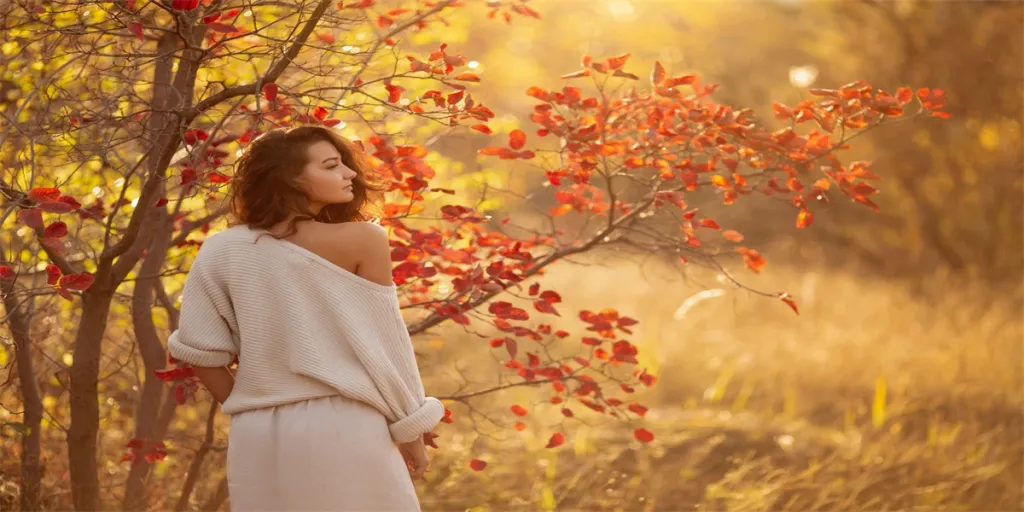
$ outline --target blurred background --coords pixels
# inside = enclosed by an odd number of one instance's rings
[[[498,36],[472,30],[464,44],[481,63],[477,71],[490,85],[481,98],[497,111],[527,119],[534,103],[522,93],[530,86],[557,87],[554,77],[578,69],[580,55],[633,54],[628,69],[640,74],[658,60],[674,74],[693,72],[721,86],[714,98],[729,105],[748,107],[770,123],[772,100],[792,105],[807,97],[806,87],[834,88],[859,79],[890,91],[904,85],[946,89],[952,120],[922,119],[887,126],[857,139],[852,157],[872,160],[880,181],[879,214],[841,199],[818,212],[813,228],[794,230],[791,207],[753,198],[715,214],[720,223],[741,231],[770,261],[759,277],[743,276],[755,288],[793,292],[801,306],[800,317],[774,301],[736,291],[712,272],[689,269],[682,275],[667,259],[624,257],[607,251],[552,270],[544,281],[562,292],[565,309],[613,307],[641,321],[635,339],[644,365],[661,379],[640,401],[652,407],[647,417],[659,440],[652,449],[632,440],[629,429],[606,422],[572,429],[572,450],[551,454],[542,428],[506,435],[507,426],[473,422],[471,434],[445,439],[455,459],[483,445],[496,453],[486,472],[448,466],[422,496],[428,509],[701,510],[882,510],[893,509],[1022,510],[1022,409],[1024,405],[1022,303],[1024,164],[1021,138],[1024,8],[1020,2],[751,0],[747,1],[568,0],[539,4],[543,20],[514,24]],[[469,355],[453,329],[436,343],[435,379],[448,381],[446,362],[457,360],[462,372],[485,374],[490,357]],[[434,139],[430,147],[480,173],[508,176],[475,160],[475,150],[490,143],[485,136],[451,134]],[[556,412],[535,422],[550,427],[563,419]],[[544,400],[523,391],[517,403]]]
[[[424,510],[667,510],[1024,510],[1024,149],[1021,136],[1024,87],[1024,3],[1014,1],[874,0],[534,0],[542,19],[519,19],[507,26],[472,16],[452,16],[442,39],[472,60],[468,66],[484,80],[472,94],[501,116],[491,124],[497,135],[517,127],[532,134],[530,87],[561,88],[560,75],[579,69],[580,55],[633,54],[627,69],[642,76],[659,60],[672,74],[696,73],[719,86],[715,101],[752,110],[771,127],[773,101],[796,105],[811,87],[834,88],[858,79],[891,92],[902,86],[944,88],[952,119],[922,118],[888,124],[857,139],[849,158],[871,160],[880,181],[879,214],[841,198],[817,208],[814,227],[797,231],[792,207],[756,195],[713,214],[720,225],[740,231],[769,261],[758,276],[734,260],[727,267],[753,289],[790,292],[800,305],[799,317],[781,302],[737,289],[713,271],[678,265],[675,257],[625,255],[606,248],[550,267],[543,282],[562,295],[562,311],[613,308],[640,321],[631,340],[640,350],[638,366],[657,376],[657,386],[638,391],[636,398],[649,408],[642,423],[579,410],[571,421],[548,403],[549,393],[524,386],[452,408],[456,422],[440,426],[431,474],[419,488]],[[486,187],[509,188],[529,198],[479,206],[506,211],[522,225],[555,204],[550,194],[538,193],[542,175],[477,154],[481,147],[504,144],[505,135],[488,136],[464,129],[439,131],[436,126],[405,131],[395,142],[427,145],[441,185],[469,195]],[[73,311],[52,300],[35,313],[52,318],[34,332],[42,391],[46,500],[68,504],[65,431],[68,420],[66,382]],[[140,373],[126,300],[111,311],[103,371],[102,478],[116,491],[129,470],[117,461],[132,435],[132,410]],[[168,453],[148,478],[158,509],[174,502],[194,453],[209,457],[193,503],[221,503],[226,417],[215,416],[215,442],[204,437],[209,396],[201,392],[174,420],[166,441]],[[459,393],[461,383],[493,383],[501,361],[477,336],[449,325],[416,339],[428,390],[439,396]],[[0,510],[14,502],[17,435],[6,428],[0,435]],[[12,388],[0,388],[0,420],[17,419],[19,398]],[[544,449],[552,430],[566,431],[566,444],[559,450]],[[631,435],[640,424],[656,434],[654,443],[640,443]],[[438,32],[424,31],[419,51],[437,49]],[[524,419],[508,415],[509,403],[524,404],[532,413]],[[0,349],[0,367],[12,367],[13,350]],[[476,457],[488,463],[486,471],[473,471],[465,462]],[[0,108],[7,88],[15,84],[0,81]]]

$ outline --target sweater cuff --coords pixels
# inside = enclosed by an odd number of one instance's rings
[[[390,434],[393,440],[398,443],[405,443],[413,441],[430,431],[438,424],[445,414],[445,407],[438,399],[427,396],[425,401],[419,408],[409,415],[389,425]]]
[[[175,331],[168,339],[168,352],[171,357],[180,361],[199,367],[219,367],[226,366],[234,360],[234,354],[224,351],[199,349],[182,343],[180,339],[180,331]]]

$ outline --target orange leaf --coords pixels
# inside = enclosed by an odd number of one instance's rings
[[[809,226],[813,223],[813,214],[806,210],[801,210],[797,216],[796,225],[797,228],[801,229],[805,228]]]
[[[703,219],[702,218],[701,223],[704,227],[712,228],[710,229],[720,230],[721,228],[714,220],[710,219]]]
[[[729,179],[723,176],[719,175],[714,175],[711,179],[713,185],[720,188],[727,190],[731,190],[733,188],[731,183]]]
[[[509,145],[512,149],[519,150],[525,145],[526,139],[526,135],[523,131],[516,129],[511,132],[509,138]]]
[[[905,104],[909,102],[913,99],[914,95],[913,91],[908,87],[900,87],[897,91],[896,96],[898,100],[901,105]]]
[[[656,61],[653,69],[652,70],[650,79],[652,85],[657,87],[664,79],[666,75],[666,71],[659,61]]]
[[[514,426],[515,430],[520,431],[524,431],[527,427],[526,423],[520,422],[516,422]]]
[[[512,413],[518,416],[522,417],[527,415],[528,411],[523,407],[519,405],[513,405],[510,409]]]
[[[760,273],[760,271],[766,264],[766,260],[761,256],[757,250],[741,247],[736,250],[744,256],[744,261],[751,270],[756,273]]]
[[[617,70],[622,68],[627,62],[631,55],[630,53],[624,53],[624,54],[614,57],[608,59],[607,62],[609,69],[613,70]]]
[[[797,304],[793,298],[787,293],[783,292],[779,294],[779,299],[785,303],[797,314],[799,314],[799,309]]]
[[[478,131],[485,134],[490,134],[494,133],[492,131],[487,125],[483,124],[472,125],[471,129]]]
[[[545,448],[554,448],[560,446],[564,443],[565,439],[564,433],[557,432],[552,435],[547,444]]]
[[[643,428],[637,428],[634,432],[634,437],[641,442],[648,443],[654,440],[654,435],[649,431]]]
[[[550,209],[549,213],[552,217],[556,217],[564,215],[568,213],[573,210],[572,205],[568,204],[561,204]]]
[[[480,82],[480,78],[476,74],[470,73],[462,73],[455,76],[454,79],[456,80],[474,82]]]
[[[727,230],[722,233],[723,238],[732,242],[737,243],[743,241],[744,237],[741,233],[733,230]]]

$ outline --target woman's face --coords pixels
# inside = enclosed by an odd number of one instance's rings
[[[325,141],[318,141],[307,148],[307,154],[308,162],[301,174],[297,177],[297,181],[309,198],[311,208],[315,214],[326,205],[333,204],[347,203],[354,199],[353,188],[353,180],[358,174],[342,162],[341,155],[332,143]]]

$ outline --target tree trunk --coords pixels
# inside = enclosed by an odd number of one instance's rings
[[[97,441],[99,422],[99,411],[98,380],[101,358],[101,348],[113,294],[111,290],[94,287],[83,293],[81,322],[76,336],[73,354],[73,363],[70,370],[70,395],[71,423],[67,438],[72,498],[75,509],[81,511],[101,511],[101,505],[97,455]]]
[[[147,256],[140,268],[133,293],[132,302],[133,327],[145,371],[144,381],[136,409],[134,437],[152,444],[161,441],[166,430],[166,424],[158,426],[162,398],[167,384],[153,373],[166,367],[166,353],[161,343],[152,317],[156,287],[161,286],[160,273],[164,263],[173,227],[165,210],[161,207],[152,214],[157,225],[153,240],[147,252]],[[144,459],[132,465],[127,479],[123,506],[123,510],[138,510],[146,508],[145,480],[153,466]],[[167,395],[167,401],[174,405],[174,396]]]
[[[40,498],[41,482],[43,471],[41,460],[40,430],[43,409],[32,358],[29,327],[31,311],[29,303],[18,304],[18,299],[13,293],[15,281],[5,281],[1,288],[9,327],[15,345],[17,370],[22,395],[24,432],[22,436],[20,509],[28,511],[41,509]]]

